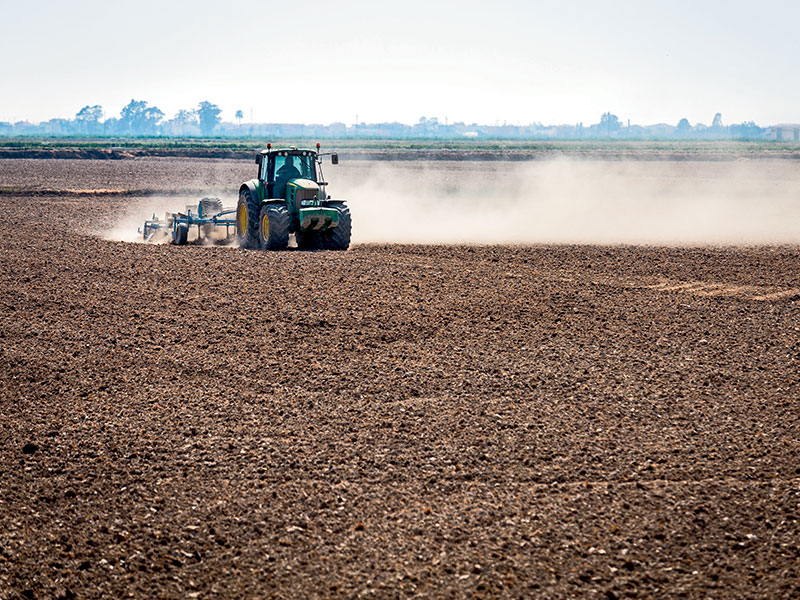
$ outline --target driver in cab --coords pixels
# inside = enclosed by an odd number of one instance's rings
[[[294,165],[294,158],[291,156],[287,156],[283,165],[278,168],[275,174],[275,197],[281,198],[285,197],[287,183],[292,179],[301,178],[301,173]]]
[[[301,175],[298,169],[294,165],[294,160],[292,156],[287,156],[284,165],[279,168],[276,174],[276,179],[287,181],[291,179],[300,178]]]

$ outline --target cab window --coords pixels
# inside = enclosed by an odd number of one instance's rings
[[[310,179],[316,181],[315,163],[313,155],[299,155],[284,153],[280,153],[274,157],[275,161],[274,166],[275,180],[286,180],[300,178]]]

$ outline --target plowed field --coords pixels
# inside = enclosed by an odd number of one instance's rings
[[[249,161],[120,160],[116,161],[0,160],[0,412],[0,598],[426,597],[799,597],[800,587],[800,248],[793,246],[728,247],[355,245],[349,252],[255,252],[231,247],[148,245],[102,239],[145,194],[233,188],[255,170]]]

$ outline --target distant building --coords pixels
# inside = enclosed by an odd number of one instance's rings
[[[800,141],[800,124],[779,124],[769,127],[768,130],[767,135],[769,139],[776,141]]]

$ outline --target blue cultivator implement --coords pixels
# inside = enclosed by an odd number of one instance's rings
[[[185,213],[166,213],[164,219],[158,219],[154,214],[152,219],[145,221],[143,228],[138,229],[145,241],[151,241],[155,239],[170,236],[173,244],[182,245],[187,243],[191,226],[197,226],[197,239],[200,240],[203,236],[211,237],[218,227],[225,227],[226,239],[230,237],[231,229],[236,227],[235,208],[224,208],[220,198],[203,198],[196,207],[187,205]]]

